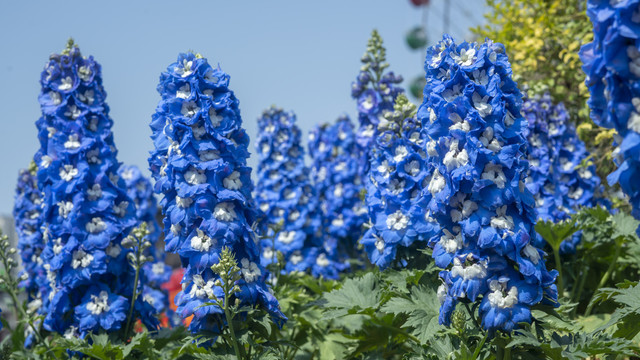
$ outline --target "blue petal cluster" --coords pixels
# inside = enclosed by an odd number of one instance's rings
[[[261,264],[258,240],[252,228],[257,214],[252,196],[251,168],[247,164],[249,138],[243,128],[237,99],[229,87],[229,76],[218,67],[213,67],[203,58],[192,53],[184,53],[161,74],[158,90],[162,98],[157,107],[151,123],[155,148],[149,159],[150,170],[156,181],[155,192],[165,195],[159,204],[163,207],[166,250],[180,255],[184,266],[183,291],[176,296],[177,312],[184,318],[194,315],[189,328],[194,332],[205,331],[220,332],[225,323],[222,309],[213,305],[202,306],[212,302],[211,298],[222,296],[222,289],[215,284],[219,277],[211,271],[211,266],[218,263],[221,250],[226,246],[234,253],[242,270],[242,279],[236,283],[241,290],[235,297],[240,306],[260,306],[270,313],[276,323],[282,324],[286,319],[279,309],[278,303],[265,283],[268,274]]]
[[[42,222],[42,211],[43,199],[37,185],[36,166],[32,161],[30,168],[20,170],[17,184],[13,214],[18,240],[17,248],[20,254],[23,269],[20,274],[21,281],[19,286],[25,290],[30,301],[41,302],[41,294],[48,292],[49,284],[41,255],[44,248],[44,244],[41,230]],[[40,307],[34,303],[34,307]]]
[[[128,196],[133,200],[136,210],[137,226],[145,222],[150,233],[146,239],[151,243],[151,247],[145,252],[145,257],[154,259],[144,264],[143,281],[144,286],[142,294],[146,302],[150,303],[155,308],[158,313],[162,313],[169,309],[168,293],[161,289],[162,284],[168,282],[171,276],[171,267],[165,264],[165,253],[163,249],[158,247],[162,232],[157,220],[158,207],[157,203],[150,180],[143,176],[139,168],[132,165],[129,166],[123,165],[118,169],[118,174],[125,182]]]
[[[136,223],[134,202],[127,196],[125,184],[117,175],[119,164],[116,159],[117,150],[114,145],[108,106],[105,102],[106,94],[102,85],[101,66],[91,57],[83,57],[78,48],[71,43],[63,53],[52,55],[41,76],[42,89],[39,98],[43,115],[37,122],[41,150],[36,154],[38,190],[44,194],[42,228],[45,245],[42,256],[50,288],[43,300],[45,308],[44,328],[71,336],[78,334],[84,337],[88,332],[114,331],[123,327],[133,291],[135,269],[129,266],[126,256],[130,250],[123,249],[120,243]],[[135,302],[135,317],[154,330],[158,325],[153,307],[140,297]]]
[[[262,251],[261,262],[265,266],[275,260],[277,250],[282,253],[286,262],[283,271],[309,271],[315,276],[322,276],[328,278],[336,278],[343,265],[336,261],[336,244],[326,240],[320,231],[321,221],[316,190],[309,181],[309,171],[304,162],[305,151],[301,143],[301,130],[295,125],[296,119],[294,114],[275,107],[264,111],[258,122],[259,130],[255,148],[259,154],[258,165],[258,182],[256,188],[256,202],[264,215],[265,238],[261,242]]]
[[[534,196],[538,219],[555,222],[566,219],[581,206],[591,207],[600,203],[596,195],[602,191],[599,178],[594,165],[581,166],[582,162],[589,156],[584,143],[578,138],[575,128],[569,121],[569,115],[562,103],[554,105],[548,93],[540,97],[525,98],[522,110],[528,124],[526,135],[528,142],[528,158],[530,166],[526,182],[526,186]],[[581,237],[581,233],[576,233],[569,239],[562,242],[560,250],[562,254],[574,254]],[[544,239],[538,234],[534,243],[542,249],[545,245]]]
[[[315,188],[318,195],[322,221],[322,232],[325,243],[329,243],[337,254],[333,255],[343,263],[348,259],[355,259],[362,256],[362,252],[357,249],[357,244],[364,232],[364,224],[368,219],[367,209],[362,198],[364,187],[360,173],[361,149],[356,141],[355,127],[347,116],[343,115],[338,118],[334,124],[324,124],[317,126],[308,134],[308,149],[312,159],[311,176]],[[340,271],[348,270],[345,264]]]
[[[437,292],[441,302],[439,322],[449,326],[452,313],[458,302],[481,302],[479,308],[482,326],[492,332],[496,330],[511,331],[518,323],[531,321],[531,306],[544,300],[555,304],[557,292],[554,282],[557,273],[547,271],[543,252],[533,244],[535,217],[534,201],[524,182],[528,169],[526,140],[524,134],[528,122],[521,116],[522,96],[511,76],[511,69],[503,45],[491,42],[457,44],[446,34],[441,42],[427,50],[425,97],[418,114],[428,137],[426,144],[427,160],[432,168],[426,187],[432,197],[427,206],[427,212],[441,227],[439,233],[430,240],[436,265],[445,269],[440,274],[443,283]]]
[[[377,126],[381,131],[372,147],[370,155],[370,168],[365,182],[366,192],[366,203],[371,222],[370,227],[361,240],[370,261],[381,268],[386,268],[393,260],[398,260],[402,263],[406,262],[406,254],[398,256],[397,252],[399,248],[409,248],[417,241],[427,241],[439,230],[439,225],[426,209],[431,196],[425,187],[434,168],[427,164],[424,133],[421,125],[416,118],[415,107],[403,94],[397,98],[395,111],[387,113],[387,118]],[[408,253],[415,252],[415,248],[407,251]]]
[[[640,0],[605,1],[601,0],[588,0],[587,13],[594,25],[594,41],[581,47],[580,55],[587,78],[586,83],[591,95],[588,101],[592,119],[597,125],[615,129],[620,137],[616,151],[619,155],[618,168],[608,176],[607,180],[610,185],[619,183],[623,191],[628,195],[634,217],[640,219],[640,145]]]

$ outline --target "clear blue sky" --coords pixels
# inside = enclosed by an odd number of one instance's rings
[[[423,53],[410,51],[404,42],[404,35],[413,26],[421,23],[422,11],[412,6],[408,0],[238,1],[193,0],[186,2],[158,0],[152,1],[16,1],[0,0],[0,160],[3,170],[0,179],[0,214],[11,213],[18,169],[26,167],[39,146],[34,123],[40,115],[38,100],[40,73],[50,54],[62,50],[68,38],[73,37],[84,55],[93,55],[102,66],[104,83],[114,125],[113,129],[120,162],[137,165],[146,171],[148,152],[152,146],[148,124],[159,98],[155,90],[160,72],[176,59],[176,54],[190,49],[201,53],[212,63],[218,63],[231,77],[231,88],[240,100],[240,108],[247,131],[254,139],[257,129],[257,118],[263,109],[273,104],[295,112],[300,126],[305,134],[317,123],[332,121],[340,114],[346,112],[355,120],[355,103],[350,97],[350,84],[357,74],[371,29],[377,28],[385,41],[390,69],[410,80],[422,73]],[[468,28],[481,22],[486,9],[483,0],[451,0],[451,34],[457,39],[469,37]],[[430,44],[441,38],[444,0],[432,0],[427,19]],[[255,158],[248,162],[255,167]]]

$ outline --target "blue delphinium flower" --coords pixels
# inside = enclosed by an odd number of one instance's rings
[[[425,147],[421,126],[416,118],[416,108],[403,94],[396,99],[395,111],[387,113],[386,117],[378,126],[380,132],[372,148],[370,157],[371,165],[365,183],[366,191],[366,202],[371,223],[361,242],[371,262],[381,268],[385,268],[394,260],[406,261],[405,256],[397,256],[398,248],[410,248],[415,242],[429,240],[438,229],[438,225],[425,209],[430,196],[425,190],[426,180],[431,172],[427,165]]]
[[[599,0],[588,0],[587,13],[594,26],[594,42],[583,45],[579,52],[587,76],[586,81],[591,96],[588,102],[591,112],[591,118],[597,125],[616,130],[620,137],[616,142],[620,145],[616,151],[619,158],[617,170],[610,174],[607,179],[610,185],[618,183],[629,198],[633,216],[640,220],[640,135],[640,44],[637,40],[640,36],[640,0],[607,1]]]
[[[136,166],[128,166],[122,165],[118,170],[118,175],[125,181],[128,196],[133,200],[136,210],[136,217],[139,225],[145,222],[150,233],[146,239],[152,244],[145,255],[154,259],[144,264],[143,280],[144,286],[142,295],[146,301],[155,307],[158,313],[162,313],[169,308],[168,294],[161,290],[161,285],[169,281],[171,274],[171,267],[165,264],[165,253],[157,244],[160,239],[162,230],[158,224],[156,217],[158,211],[158,207],[151,182],[146,178]]]
[[[315,127],[309,134],[308,148],[312,159],[311,172],[311,178],[318,196],[322,222],[322,233],[326,243],[336,243],[334,256],[342,261],[361,257],[361,251],[357,250],[357,243],[364,232],[364,224],[368,219],[367,209],[362,198],[363,184],[359,169],[360,163],[360,148],[356,141],[355,129],[349,118],[345,115],[338,118],[334,124],[323,124]],[[340,271],[349,269],[345,264]]]
[[[482,299],[479,310],[483,327],[492,332],[496,330],[511,331],[517,322],[531,322],[530,306],[543,301],[556,302],[555,272],[547,272],[543,252],[533,244],[535,218],[534,201],[524,182],[528,170],[527,147],[524,131],[527,126],[526,120],[521,116],[522,96],[511,76],[511,69],[503,46],[492,42],[455,44],[452,38],[446,34],[441,42],[428,49],[425,66],[427,84],[424,90],[424,100],[417,115],[425,129],[428,166],[433,167],[425,187],[431,197],[424,211],[440,225],[439,232],[430,240],[436,265],[445,269],[440,274],[443,283],[437,292],[441,302],[439,323],[449,325],[457,302],[475,302]]]
[[[363,179],[368,168],[368,154],[379,132],[378,127],[380,121],[384,119],[384,114],[393,110],[394,102],[397,96],[405,91],[399,85],[403,80],[401,76],[397,76],[392,72],[384,72],[390,66],[386,61],[386,50],[383,45],[382,39],[377,31],[373,30],[371,37],[368,42],[367,50],[361,59],[363,65],[357,78],[352,84],[351,95],[357,102],[359,126],[357,131],[356,140],[362,149],[361,168],[361,175]]]
[[[316,276],[336,278],[339,270],[334,269],[343,265],[335,262],[337,253],[334,244],[328,243],[321,232],[321,217],[316,190],[309,181],[309,170],[304,161],[305,152],[301,142],[301,130],[295,125],[296,119],[294,114],[272,106],[264,112],[258,120],[259,131],[256,143],[256,149],[259,155],[258,170],[258,182],[256,188],[256,202],[264,215],[263,223],[266,228],[265,238],[261,242],[262,252],[261,261],[264,266],[274,261],[278,250],[282,253],[286,262],[283,271],[310,271]]]
[[[258,240],[252,228],[257,213],[251,193],[253,187],[250,177],[251,169],[247,164],[249,138],[243,128],[237,99],[228,86],[230,77],[218,67],[213,67],[201,56],[190,53],[184,53],[161,74],[158,90],[162,98],[157,107],[151,123],[152,137],[156,146],[149,159],[152,174],[156,181],[155,191],[165,195],[159,204],[163,207],[166,250],[180,255],[184,267],[183,290],[176,296],[177,312],[184,318],[194,315],[189,328],[192,332],[207,331],[220,332],[225,319],[222,309],[214,305],[202,306],[222,296],[222,289],[216,283],[219,278],[210,267],[218,263],[221,250],[227,247],[233,252],[242,270],[242,278],[236,284],[240,290],[232,300],[242,306],[260,306],[268,311],[276,323],[282,324],[286,319],[279,309],[278,303],[265,283],[268,274],[261,264]]]
[[[109,109],[105,101],[106,94],[102,85],[100,65],[91,57],[83,57],[78,48],[71,41],[63,53],[52,55],[41,76],[42,89],[39,98],[43,115],[37,122],[41,148],[36,155],[38,190],[44,194],[42,226],[45,245],[42,256],[50,288],[44,301],[45,318],[43,324],[46,330],[75,335],[85,336],[88,332],[113,331],[123,328],[125,319],[121,316],[121,307],[128,308],[133,294],[135,269],[128,265],[126,255],[130,252],[119,244],[137,222],[133,201],[127,196],[124,182],[117,175],[118,164],[111,130],[112,120],[108,117]],[[134,316],[152,329],[158,326],[153,311],[138,296]]]
[[[33,161],[28,168],[20,170],[17,185],[13,213],[18,241],[17,247],[20,254],[23,268],[20,274],[21,279],[20,286],[27,294],[30,301],[41,302],[42,293],[46,293],[49,286],[43,261],[41,256],[44,246],[41,229],[43,197],[38,189],[36,173],[37,167]],[[39,307],[34,302],[34,306]]]
[[[538,219],[555,222],[569,218],[581,206],[591,207],[603,202],[598,200],[597,194],[601,192],[600,181],[596,174],[595,165],[579,166],[589,155],[584,144],[578,137],[574,126],[569,122],[568,113],[562,103],[553,105],[549,93],[539,97],[527,98],[523,105],[523,113],[529,124],[527,135],[529,150],[528,158],[530,166],[526,186],[534,196]],[[560,250],[563,254],[575,253],[576,247],[581,238],[581,233],[576,233],[569,239],[562,242]],[[538,247],[543,248],[545,243],[541,236],[537,235],[535,242]]]

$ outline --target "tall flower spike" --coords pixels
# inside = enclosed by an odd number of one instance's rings
[[[259,155],[258,172],[258,184],[256,188],[256,201],[260,209],[265,215],[263,222],[267,229],[265,238],[261,241],[262,253],[261,262],[265,266],[275,260],[277,250],[282,253],[286,262],[284,268],[285,272],[310,270],[313,275],[336,279],[339,271],[333,261],[336,255],[335,244],[324,242],[320,229],[321,221],[316,190],[309,182],[309,171],[304,162],[305,151],[301,143],[301,131],[295,124],[296,118],[294,114],[275,107],[263,111],[262,116],[258,119],[259,133],[256,144],[256,149]]]
[[[225,323],[223,311],[219,306],[207,305],[222,296],[222,289],[217,283],[219,276],[210,268],[218,263],[220,252],[225,247],[230,249],[241,266],[242,278],[236,282],[240,289],[233,298],[241,306],[257,306],[265,309],[280,326],[286,319],[279,309],[278,303],[265,283],[267,272],[261,265],[258,240],[252,228],[257,213],[252,197],[251,168],[246,165],[249,139],[243,128],[237,99],[228,86],[230,77],[218,67],[213,67],[199,55],[184,53],[161,74],[158,90],[162,98],[152,119],[151,127],[156,147],[149,159],[152,174],[156,181],[155,191],[164,195],[160,203],[163,208],[166,250],[180,255],[184,266],[183,291],[176,296],[177,311],[182,318],[194,316],[189,328],[192,332],[207,331],[220,332]]]
[[[43,115],[37,122],[41,150],[36,154],[38,189],[44,194],[42,227],[45,244],[42,257],[51,288],[45,299],[45,329],[73,336],[85,336],[88,332],[114,331],[124,327],[133,292],[135,270],[128,266],[127,256],[130,251],[122,248],[120,243],[136,223],[134,203],[127,195],[124,182],[117,176],[118,164],[111,130],[112,122],[108,115],[109,109],[105,101],[106,94],[102,85],[101,66],[91,57],[83,57],[78,48],[71,41],[61,55],[52,55],[41,76],[42,89],[39,98]],[[151,329],[158,327],[152,306],[139,298],[135,302],[135,316]]]
[[[42,253],[44,245],[41,229],[43,199],[38,187],[36,173],[37,169],[36,164],[32,161],[28,169],[20,170],[17,185],[13,213],[18,240],[18,250],[20,254],[23,268],[20,276],[27,278],[19,284],[26,292],[30,301],[35,301],[31,307],[40,308],[41,302],[41,294],[47,292],[49,285],[43,265]]]
[[[144,255],[154,260],[144,263],[143,281],[144,285],[142,294],[146,302],[150,303],[155,308],[158,313],[162,313],[169,309],[169,301],[168,296],[165,291],[161,289],[161,285],[169,281],[171,274],[171,267],[165,264],[165,254],[162,248],[158,248],[161,235],[161,229],[157,221],[156,216],[158,212],[158,207],[150,180],[143,176],[139,168],[132,165],[129,166],[123,165],[118,170],[118,174],[125,182],[128,196],[133,200],[136,210],[137,226],[146,223],[149,234],[145,240],[149,241],[150,245]]]
[[[315,188],[319,198],[319,206],[322,217],[322,232],[326,242],[336,243],[337,257],[341,261],[362,257],[362,251],[357,249],[357,244],[364,232],[364,224],[368,219],[367,209],[362,198],[364,188],[359,169],[360,159],[360,148],[357,143],[354,126],[347,116],[343,115],[337,119],[335,123],[316,126],[309,134],[308,148],[312,159],[311,176]]]
[[[610,185],[618,183],[629,198],[633,216],[640,220],[640,135],[640,44],[638,40],[640,33],[640,0],[612,1],[588,0],[587,13],[594,25],[594,41],[581,47],[580,55],[587,78],[586,82],[591,96],[588,102],[591,112],[591,118],[597,125],[615,129],[620,137],[616,141],[620,146],[616,149],[618,168],[608,176],[607,180]]]
[[[574,126],[569,122],[568,113],[562,103],[553,105],[549,93],[539,97],[525,99],[523,107],[523,113],[528,122],[527,135],[529,151],[528,159],[530,166],[526,186],[534,196],[538,219],[555,222],[566,219],[581,206],[591,207],[600,204],[606,205],[603,199],[596,197],[602,191],[599,178],[596,174],[594,165],[582,167],[581,164],[589,155],[584,144],[578,137]],[[560,249],[561,253],[568,254],[575,253],[577,245],[581,238],[581,233],[576,233],[569,239],[562,242]],[[545,244],[544,239],[537,234],[535,242],[536,246],[543,248]]]
[[[399,257],[397,253],[399,248],[409,248],[417,241],[425,241],[430,239],[438,229],[438,225],[425,209],[430,197],[425,190],[428,177],[432,170],[427,165],[421,126],[416,119],[416,108],[403,94],[396,98],[395,111],[387,113],[385,121],[379,125],[380,132],[371,150],[371,166],[366,179],[366,202],[371,224],[361,241],[371,262],[384,269],[394,260],[405,262],[412,251],[406,251]]]
[[[393,111],[393,107],[396,97],[405,91],[399,85],[403,80],[401,76],[397,76],[392,72],[384,72],[390,66],[386,61],[386,50],[383,45],[382,39],[377,30],[373,30],[367,45],[367,49],[361,60],[363,64],[356,80],[352,84],[351,95],[357,102],[359,126],[356,138],[358,143],[363,150],[361,168],[361,174],[363,178],[368,168],[368,153],[379,132],[378,125],[383,122],[385,112]]]
[[[511,331],[518,323],[531,321],[531,306],[544,300],[555,304],[557,297],[554,272],[547,272],[542,251],[533,244],[535,217],[533,198],[524,183],[528,169],[526,140],[523,133],[527,125],[521,114],[522,96],[511,76],[511,69],[503,46],[492,42],[455,44],[452,38],[446,34],[441,42],[428,49],[425,66],[426,75],[425,98],[417,115],[426,129],[428,161],[434,170],[426,188],[432,197],[426,209],[440,225],[440,232],[430,240],[436,265],[445,269],[440,274],[443,283],[438,292],[441,303],[439,323],[449,325],[457,302],[480,302],[479,311],[483,327],[491,332],[496,330]]]

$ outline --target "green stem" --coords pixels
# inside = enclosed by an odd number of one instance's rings
[[[228,291],[225,291],[225,298],[224,311],[228,326],[233,342],[233,346],[237,359],[242,359],[242,357],[238,346],[238,342],[235,333],[232,322],[232,318],[230,313],[229,310],[228,303],[229,299],[228,295]]]
[[[590,269],[588,265],[585,265],[581,279],[577,288],[577,292],[574,297],[573,295],[572,298],[572,302],[580,302],[580,300],[584,287],[584,285]],[[577,310],[577,306],[573,308],[572,315],[573,316],[575,317]]]
[[[470,309],[468,303],[464,303],[464,305],[466,308],[470,316],[473,320],[475,324],[478,329],[481,329],[481,325],[478,321],[474,315],[473,311]]]
[[[556,267],[558,271],[558,276],[557,280],[558,286],[558,297],[562,297],[564,293],[564,287],[562,271],[562,266],[559,251],[559,247],[557,248],[553,248],[554,257],[556,265]]]
[[[48,346],[44,341],[41,334],[37,329],[24,309],[21,305],[17,295],[14,289],[17,289],[18,283],[14,279],[9,272],[11,267],[4,251],[0,251],[2,258],[3,266],[7,272],[7,276],[5,282],[7,283],[6,290],[9,294],[12,300],[12,304],[17,314],[20,314],[21,319],[25,319],[33,331],[39,343],[43,344],[47,350],[47,352],[50,350]]]
[[[615,267],[618,258],[621,252],[622,246],[618,243],[616,249],[613,259],[604,275],[602,277],[600,281],[597,290],[603,287],[609,279]],[[594,299],[597,292],[594,292],[590,300],[584,315],[588,317],[591,313],[595,304]]]
[[[485,332],[485,334],[483,338],[479,344],[477,345],[473,355],[472,360],[476,360],[478,357],[482,348],[484,345],[488,337],[488,332]]]
[[[133,292],[132,296],[131,303],[128,315],[127,322],[125,329],[125,340],[127,340],[129,336],[131,328],[130,328],[133,316],[134,307],[136,299],[139,294],[137,292],[137,287],[139,279],[140,269],[140,263],[139,265],[140,260],[141,250],[141,242],[139,239],[136,254],[136,269],[134,281]]]

